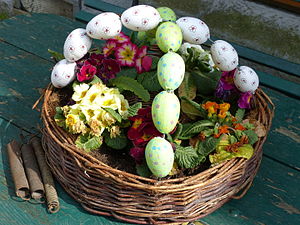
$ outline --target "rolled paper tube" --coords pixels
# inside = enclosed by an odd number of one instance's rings
[[[32,144],[37,159],[45,189],[45,193],[47,202],[48,210],[51,213],[56,213],[59,209],[60,208],[59,203],[57,192],[55,188],[54,180],[53,179],[52,174],[48,165],[46,162],[44,151],[41,144],[40,139],[36,137],[34,137],[30,140],[31,146]]]
[[[21,150],[20,145],[15,139],[8,144],[7,145],[7,150],[10,167],[11,172],[13,181],[14,183],[16,196],[17,196],[24,200],[29,200],[30,198],[30,194],[28,180],[27,180],[21,156]]]
[[[41,177],[35,155],[32,146],[29,144],[23,144],[21,148],[22,156],[24,164],[25,170],[29,183],[31,193],[31,197],[35,200],[42,202],[43,202],[44,194],[44,186],[42,182]]]

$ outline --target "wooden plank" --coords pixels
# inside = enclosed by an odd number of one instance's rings
[[[95,15],[96,17],[96,15],[82,10],[80,11],[78,11],[75,15],[75,19],[79,21],[84,23],[88,23]]]
[[[300,224],[300,203],[299,199],[300,193],[299,185],[300,175],[299,171],[289,168],[270,159],[263,157],[261,166],[252,186],[244,197],[239,200],[232,200],[224,205],[224,206],[201,220],[209,224],[227,225],[254,224],[259,225],[270,224],[275,225],[296,224]]]
[[[117,6],[103,1],[97,0],[84,0],[84,5],[88,7],[90,7],[97,10],[105,12],[114,12],[118,14],[122,14],[123,11],[125,11],[125,8],[122,8]]]
[[[293,96],[297,98],[300,98],[300,84],[295,83],[276,76],[263,72],[256,70],[257,73],[259,77],[260,83],[261,84],[287,94]]]
[[[288,165],[300,171],[300,164],[299,160],[300,156],[300,107],[299,100],[294,99],[287,96],[277,91],[273,90],[269,88],[263,88],[264,91],[269,95],[276,107],[275,113],[275,117],[273,120],[272,128],[270,132],[266,142],[263,148],[265,155]]]
[[[61,186],[56,183],[61,208],[59,212],[55,214],[49,214],[46,209],[46,205],[35,204],[31,204],[28,202],[22,202],[14,200],[14,188],[7,158],[6,145],[13,139],[18,139],[19,135],[22,131],[10,123],[0,118],[0,131],[1,135],[0,156],[0,224],[36,225],[43,224],[105,224],[110,225],[114,224],[125,225],[125,223],[117,222],[115,219],[107,217],[103,217],[90,214],[83,210],[81,206],[76,202],[63,190]],[[30,134],[23,131],[23,132],[24,136]],[[30,119],[27,115],[26,119]]]
[[[85,28],[85,25],[77,21],[74,21],[61,16],[46,14],[34,14],[30,15],[25,15],[13,17],[9,19],[0,22],[0,39],[13,45],[19,48],[39,56],[47,60],[50,60],[50,54],[47,52],[48,48],[59,52],[63,52],[63,46],[66,38],[71,31],[77,28]],[[27,27],[21,30],[23,32],[15,31],[15,26],[22,27]]]
[[[40,122],[39,117],[39,112],[35,111],[31,109],[36,100],[40,97],[42,90],[50,81],[50,70],[54,64],[3,42],[0,42],[0,59],[1,63],[0,70],[0,75],[1,79],[0,86],[0,116],[27,129],[27,130],[36,129],[36,125]]]
[[[262,52],[249,48],[230,42],[232,45],[237,51],[239,56],[264,65],[274,68],[287,73],[300,77],[300,64],[298,64],[276,57],[272,56]],[[212,37],[212,40],[217,40],[220,38],[214,37]]]

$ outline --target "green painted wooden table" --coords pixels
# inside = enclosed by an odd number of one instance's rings
[[[58,191],[61,208],[57,214],[49,214],[44,205],[40,205],[17,201],[14,197],[14,189],[9,169],[6,148],[7,143],[14,138],[18,138],[20,134],[36,133],[40,122],[39,113],[30,109],[35,101],[39,98],[41,91],[50,81],[50,71],[54,64],[50,59],[50,55],[46,52],[48,48],[61,52],[64,41],[69,32],[78,27],[86,27],[83,23],[78,22],[54,15],[34,14],[30,16],[20,16],[8,19],[0,22],[0,141],[0,224],[125,224],[112,218],[92,215],[86,212],[57,184]],[[300,150],[299,146],[300,140],[300,118],[299,89],[300,85],[282,79],[283,84],[295,88],[291,91],[278,89],[278,83],[274,84],[273,75],[261,73],[267,87],[263,87],[264,91],[269,95],[276,105],[276,110],[272,128],[264,147],[264,154],[261,166],[252,186],[246,195],[241,200],[232,200],[210,215],[200,220],[205,223],[215,225],[226,224],[276,224],[293,225],[300,224]],[[276,82],[281,79],[276,77]]]

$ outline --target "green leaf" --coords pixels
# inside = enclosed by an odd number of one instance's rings
[[[225,150],[221,150],[218,152],[214,154],[209,155],[209,159],[212,164],[219,164],[223,162],[224,161],[229,160],[233,158],[240,157],[248,159],[251,158],[254,152],[254,151],[253,147],[249,144],[244,144],[244,145],[238,148],[237,151],[238,152],[228,152]]]
[[[219,80],[221,76],[221,72],[216,70],[212,72],[206,73],[207,72],[202,72],[198,70],[192,70],[191,73],[195,81],[195,83],[197,87],[197,92],[201,94],[206,96],[211,95],[213,95],[215,91]]]
[[[198,143],[197,150],[199,154],[206,156],[208,155],[215,150],[220,140],[219,138],[210,137],[208,138],[204,141]]]
[[[177,126],[176,130],[173,135],[173,140],[174,140],[178,139],[181,134],[183,129],[183,126],[180,122]]]
[[[148,71],[150,72],[145,72],[141,74],[138,75],[137,80],[143,87],[149,91],[158,91],[162,89],[159,83],[157,76],[157,72],[155,71]]]
[[[145,102],[148,102],[150,99],[150,95],[148,91],[139,83],[135,80],[129,77],[127,77],[121,76],[123,77],[118,77],[114,79],[111,79],[110,82],[113,86],[114,85],[119,88],[133,92],[136,95],[140,98]]]
[[[122,69],[118,74],[117,72],[116,77],[120,77],[124,76],[129,77],[133,79],[136,79],[137,75],[137,72],[135,68],[122,68]]]
[[[247,135],[247,136],[249,140],[249,144],[253,145],[254,143],[258,141],[258,137],[254,130],[246,130],[242,132],[246,135]]]
[[[180,137],[189,137],[190,135],[194,135],[201,132],[203,130],[207,128],[208,127],[214,126],[214,123],[208,120],[200,120],[202,121],[198,121],[192,124],[186,129],[181,133]]]
[[[231,135],[229,135],[228,138],[230,144],[233,144],[237,142],[237,138],[235,136]]]
[[[245,114],[245,109],[238,108],[238,110],[236,112],[235,117],[237,120],[237,122],[241,122]]]
[[[143,164],[136,164],[136,168],[137,174],[143,177],[149,177],[153,174],[152,173],[148,167],[146,163],[141,163]]]
[[[156,56],[152,56],[151,59],[152,57],[152,61],[151,70],[157,69],[157,65],[160,58]]]
[[[110,108],[104,108],[105,111],[111,114],[111,116],[113,116],[120,124],[122,120],[122,118],[120,114],[119,114],[114,110]]]
[[[172,136],[168,133],[166,134],[166,138],[171,144],[173,141],[173,140]]]
[[[191,105],[192,107],[198,111],[199,111],[199,115],[202,115],[200,116],[204,118],[208,115],[207,114],[206,110],[202,108],[201,104],[199,104],[196,102],[189,99],[184,96],[182,97],[181,98],[181,99]]]
[[[196,151],[192,146],[185,147],[179,146],[181,145],[176,145],[175,158],[175,159],[180,167],[185,168],[193,168],[197,166],[206,159],[205,158],[203,155],[198,155]]]
[[[65,128],[65,117],[61,108],[62,107],[56,107],[56,113],[54,117],[54,119],[57,125],[61,127]]]
[[[101,144],[102,146],[103,141],[102,137],[93,136],[86,134],[85,135],[81,134],[82,135],[79,135],[75,142],[76,146],[83,149],[87,152],[100,148]]]
[[[118,136],[114,138],[111,138],[108,132],[106,132],[102,135],[104,136],[104,141],[106,145],[114,149],[121,150],[119,149],[123,149],[127,146],[128,142],[127,138],[124,134],[123,132]]]
[[[99,77],[95,76],[94,76],[92,80],[86,84],[91,85],[98,83],[102,83],[101,79]]]
[[[57,62],[63,59],[64,59],[64,55],[55,51],[54,51],[50,49],[48,49],[49,54],[50,53],[52,58]]]
[[[142,103],[140,102],[138,102],[134,104],[129,107],[128,112],[128,117],[132,117],[136,115],[137,115],[139,109],[142,108]]]
[[[196,96],[197,88],[191,75],[189,74],[191,73],[186,72],[184,76],[184,78],[181,84],[178,89],[178,93],[179,97],[183,97],[183,96],[187,98],[188,99],[193,100]]]

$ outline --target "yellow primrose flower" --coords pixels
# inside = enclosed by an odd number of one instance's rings
[[[78,115],[70,114],[69,113],[66,117],[66,126],[71,133],[76,134],[80,133],[85,134],[87,132],[87,128],[83,122],[84,121],[81,121]]]
[[[113,138],[114,138],[120,135],[121,131],[120,132],[120,127],[118,126],[112,126],[109,131],[110,131],[110,137]]]
[[[101,83],[97,83],[97,84],[92,85],[84,97],[81,102],[82,105],[89,106],[93,105],[96,98],[103,93],[103,87]]]
[[[95,115],[94,110],[94,109],[84,106],[81,106],[81,111],[84,115],[87,122],[89,123],[92,117]]]
[[[94,115],[95,114],[93,118],[92,119],[98,120],[100,122],[100,126],[106,128],[110,126],[111,125],[116,122],[115,118],[109,113],[105,111],[106,110],[100,108],[100,109],[94,111]]]
[[[118,95],[119,101],[120,99],[120,104],[117,106],[119,106],[118,109],[119,114],[125,119],[127,119],[128,115],[129,104],[127,100],[125,99],[123,95],[119,94],[121,95]]]
[[[95,119],[91,119],[89,125],[91,129],[90,133],[95,136],[99,136],[97,137],[101,136],[102,132],[103,133],[105,129],[106,128],[101,126],[101,122],[99,120]]]
[[[81,101],[85,96],[89,88],[89,85],[85,83],[81,83],[81,84],[75,86],[74,88],[74,92],[72,96],[72,99],[77,102]]]

